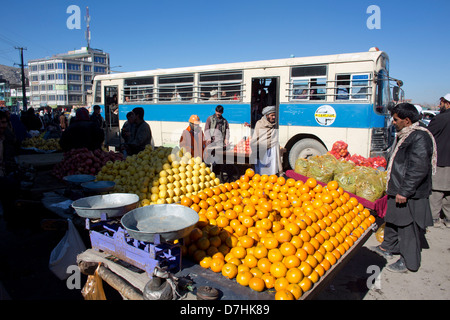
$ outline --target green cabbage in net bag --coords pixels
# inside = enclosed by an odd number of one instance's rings
[[[384,195],[385,188],[385,184],[383,182],[383,175],[378,172],[377,170],[373,170],[373,171],[364,175],[360,173],[359,177],[357,178],[356,185],[356,195],[366,199],[373,202],[380,198]]]
[[[334,180],[338,182],[340,187],[341,187],[346,191],[355,194],[356,190],[356,181],[359,174],[357,171],[352,169],[346,172],[344,172],[338,173],[334,175]]]
[[[348,161],[341,159],[342,160],[338,160],[335,166],[334,173],[336,174],[334,175],[339,174],[347,172],[355,168],[355,163],[350,161]]]
[[[319,156],[314,156],[309,159],[309,165],[308,169],[307,176],[315,179],[324,183],[328,183],[328,182],[333,180],[334,174],[334,168],[332,167],[327,166],[326,163],[327,163],[323,157]]]
[[[307,176],[309,164],[308,160],[303,158],[298,158],[296,161],[294,170],[295,172],[304,176]]]

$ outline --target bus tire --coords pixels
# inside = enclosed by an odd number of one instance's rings
[[[328,152],[324,145],[320,142],[314,139],[309,138],[305,138],[298,141],[293,145],[289,152],[288,159],[289,157],[289,164],[292,170],[296,169],[295,168],[295,163],[298,158],[301,157],[306,159],[312,156],[322,155]]]

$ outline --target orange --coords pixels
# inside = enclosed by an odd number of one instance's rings
[[[304,242],[303,241],[299,236],[295,235],[294,235],[291,240],[290,242],[294,245],[297,249],[302,247]]]
[[[313,284],[313,282],[308,277],[304,277],[300,282],[299,285],[303,292],[306,292],[312,288]]]
[[[317,261],[319,264],[323,261],[324,257],[323,254],[318,251],[316,251],[313,255],[313,256]]]
[[[243,264],[247,265],[249,268],[253,268],[257,266],[258,259],[253,255],[251,254],[247,254],[244,259]]]
[[[337,261],[336,257],[330,252],[327,252],[324,257],[325,257],[326,261],[327,259],[328,261],[331,265],[334,265]]]
[[[283,259],[283,262],[288,269],[292,268],[296,268],[296,267],[300,266],[301,262],[301,261],[295,254],[293,255],[288,256]]]
[[[180,204],[188,207],[189,207],[194,203],[192,199],[188,197],[185,196],[181,199]]]
[[[296,247],[290,242],[286,242],[282,243],[279,249],[279,250],[284,257],[294,255],[296,251]]]
[[[313,178],[308,178],[306,182],[305,183],[308,187],[312,188],[316,187],[317,183],[317,181]]]
[[[304,276],[302,272],[297,268],[290,268],[286,273],[285,277],[288,282],[292,284],[296,284],[300,282],[303,278]]]
[[[304,261],[307,263],[314,269],[318,264],[318,262],[316,258],[312,255],[308,255],[307,259]]]
[[[222,275],[230,279],[231,279],[235,278],[238,272],[237,270],[237,266],[235,264],[231,263],[225,263],[222,269]]]
[[[330,190],[337,190],[339,186],[338,182],[333,180],[333,181],[328,182],[327,185],[327,189]]]
[[[222,241],[219,236],[212,236],[209,238],[210,246],[218,248],[222,243]]]
[[[270,268],[272,264],[272,262],[267,258],[260,258],[257,263],[257,267],[264,273],[268,273],[270,272]]]
[[[276,181],[277,184],[281,186],[285,185],[286,181],[287,180],[283,177],[278,177]]]
[[[295,254],[301,261],[307,260],[306,259],[308,255],[308,252],[302,248],[298,248]]]
[[[294,297],[297,300],[302,296],[303,292],[301,288],[298,284],[295,284],[291,283],[287,288],[286,290],[290,292]]]
[[[289,284],[285,277],[276,278],[275,276],[275,280],[276,279],[274,284],[274,288],[276,291],[285,290]]]
[[[279,248],[273,248],[275,249],[270,249],[268,252],[267,257],[272,263],[282,261],[283,257],[283,255]]]
[[[252,273],[249,271],[240,271],[236,276],[236,282],[244,286],[248,286],[250,281],[253,277]]]
[[[294,300],[295,298],[291,292],[286,289],[278,291],[277,291],[275,295],[275,300]]]
[[[252,289],[258,292],[259,292],[263,291],[265,287],[265,283],[264,280],[258,277],[254,277],[250,279],[249,282],[248,286]]]
[[[325,249],[328,252],[332,252],[334,249],[335,248],[332,242],[328,240],[325,240],[323,244],[322,245]]]
[[[267,237],[265,238],[264,239],[264,243],[263,243],[266,248],[270,250],[271,249],[277,248],[279,243],[277,239],[273,237]]]
[[[327,259],[323,259],[321,263],[320,262],[320,266],[322,266],[324,268],[325,272],[329,270],[331,268],[331,264]]]
[[[245,226],[241,224],[239,225],[237,225],[235,229],[235,234],[238,236],[242,236],[246,234],[248,230],[249,229]]]
[[[319,282],[318,281],[320,277],[319,273],[317,271],[313,270],[311,274],[308,277],[312,282],[313,283]]]
[[[281,243],[288,242],[291,240],[292,236],[292,234],[288,231],[284,229],[278,230],[280,231],[275,232],[275,238]]]
[[[197,248],[201,250],[207,250],[210,246],[210,242],[208,238],[209,237],[203,236],[197,240],[196,243]]]
[[[254,277],[261,278],[264,273],[257,267],[254,267],[250,269],[250,271]]]
[[[311,238],[310,234],[305,230],[301,230],[300,234],[299,235],[300,238],[305,242],[309,242],[309,241]]]
[[[319,264],[319,266],[318,264],[314,270],[319,276],[320,277],[322,277],[325,273],[326,272],[323,266]]]
[[[253,254],[257,259],[261,259],[267,257],[268,251],[268,250],[264,245],[260,244],[259,244],[254,247]]]
[[[273,184],[277,182],[278,176],[274,174],[272,176],[271,174],[268,178],[268,182],[272,183]]]
[[[253,226],[255,221],[252,217],[248,216],[246,216],[242,218],[241,223],[244,226],[248,228],[252,227]]]
[[[242,247],[246,248],[250,248],[253,247],[254,243],[254,239],[252,238],[248,235],[244,235],[239,238],[239,241]]]
[[[207,255],[205,251],[198,249],[200,250],[196,250],[193,255],[193,259],[198,263],[202,261]]]
[[[210,264],[210,268],[212,271],[217,273],[222,271],[222,269],[225,264],[225,263],[224,259],[220,258],[213,258]]]
[[[212,259],[211,257],[205,256],[200,262],[199,264],[204,268],[209,268],[211,263]]]
[[[308,254],[313,255],[316,250],[314,246],[309,242],[304,242],[303,247],[302,245],[302,249],[304,249]]]
[[[336,249],[331,252],[335,257],[337,261],[341,256],[340,252]]]
[[[270,267],[270,273],[276,278],[281,278],[286,276],[287,270],[286,266],[280,261],[279,261],[272,263],[272,265]]]
[[[313,268],[310,264],[303,260],[298,268],[303,273],[305,277],[309,276],[313,270]]]
[[[229,219],[225,216],[221,216],[217,218],[216,221],[217,226],[222,228],[228,226],[229,224]]]
[[[255,173],[255,172],[252,168],[248,168],[247,170],[246,168],[245,175],[248,176],[250,178],[254,177]]]
[[[246,253],[247,253],[245,248],[241,246],[237,246],[230,249],[232,250],[230,251],[234,256],[235,257],[239,259],[243,259],[246,255]]]
[[[276,279],[277,278],[273,277],[270,273],[264,273],[262,277],[260,278],[265,282],[265,286],[267,289],[271,289],[274,288],[275,283]]]

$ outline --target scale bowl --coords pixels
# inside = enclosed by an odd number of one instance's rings
[[[159,204],[142,207],[132,210],[124,215],[121,220],[121,224],[132,238],[143,241],[153,243],[157,242],[157,236],[159,235],[161,241],[167,242],[182,238],[188,235],[194,228],[199,219],[198,213],[192,209],[178,204]]]
[[[81,184],[82,187],[86,190],[90,192],[101,193],[111,191],[114,187],[116,182],[112,181],[92,181],[90,182],[86,182]]]
[[[90,182],[95,180],[95,176],[91,175],[81,174],[77,174],[79,175],[71,175],[63,177],[63,180],[69,183],[70,184],[76,185],[80,185],[83,183]]]
[[[76,212],[80,217],[92,219],[98,219],[102,218],[102,214],[105,214],[107,218],[119,217],[136,208],[139,203],[139,199],[138,195],[129,193],[111,193],[113,194],[99,195],[82,198],[73,202],[72,206]]]

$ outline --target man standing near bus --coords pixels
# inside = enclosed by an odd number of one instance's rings
[[[219,146],[227,147],[229,140],[229,125],[227,120],[223,116],[224,109],[222,105],[218,105],[215,110],[215,114],[214,114],[207,118],[205,125],[205,133],[204,131],[206,142],[206,146],[211,145],[221,147]]]
[[[255,172],[262,175],[265,174],[269,175],[278,174],[282,172],[281,152],[285,149],[280,149],[278,131],[276,124],[276,110],[275,106],[267,106],[262,111],[262,118],[257,121],[251,138],[250,145],[252,152],[251,160],[256,159]]]
[[[206,145],[205,137],[202,130],[200,126],[201,122],[198,115],[191,115],[189,121],[189,125],[183,132],[179,142],[180,148],[184,148],[186,152],[190,152],[192,157],[199,157],[203,159],[203,153],[205,149]]]
[[[427,128],[433,135],[436,141],[438,157],[436,175],[433,176],[432,185],[432,193],[430,197],[430,204],[433,217],[433,222],[435,227],[440,227],[442,224],[440,217],[441,212],[444,216],[443,224],[448,228],[450,228],[450,109],[450,92],[443,97],[440,98],[440,113],[431,120]]]

